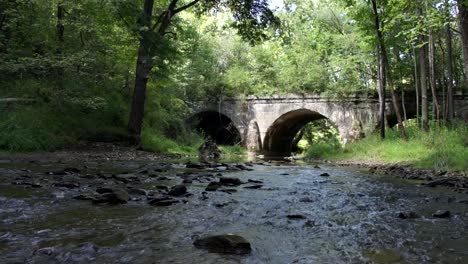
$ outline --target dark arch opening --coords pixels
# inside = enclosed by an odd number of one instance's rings
[[[205,137],[209,136],[214,139],[217,144],[228,145],[233,145],[237,144],[241,142],[241,137],[240,133],[230,118],[225,115],[215,111],[204,111],[206,112],[201,112],[191,117],[188,122],[191,127],[195,129],[200,133],[202,133]]]
[[[307,123],[322,119],[326,119],[326,117],[316,112],[305,109],[301,109],[297,110],[291,111],[279,117],[269,128],[266,134],[263,146],[263,151],[266,156],[271,157],[282,157],[291,155],[293,148],[292,142],[298,133]]]

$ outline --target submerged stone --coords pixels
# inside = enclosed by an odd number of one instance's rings
[[[103,203],[116,204],[120,204],[127,203],[129,199],[129,195],[128,192],[122,189],[117,188],[115,189],[110,189],[110,191],[109,192],[105,192],[101,194],[96,196],[93,200],[93,203]]]
[[[231,234],[226,234],[222,235],[210,236],[198,239],[194,242],[195,247],[208,250],[209,252],[227,254],[235,254],[240,255],[249,254],[251,251],[251,246],[249,242],[244,238],[240,236]]]
[[[222,185],[235,186],[242,184],[242,181],[240,179],[233,177],[221,177],[220,176],[219,181]]]
[[[416,213],[412,211],[407,211],[409,212],[400,212],[398,213],[398,217],[402,219],[414,219],[419,217]]]
[[[206,188],[205,191],[215,191],[221,187],[222,185],[218,182],[210,182]]]
[[[175,187],[174,185],[168,193],[169,195],[174,196],[181,196],[186,194],[187,193],[187,189],[186,186],[182,185],[176,185]]]
[[[440,218],[446,218],[450,217],[451,214],[450,211],[446,210],[440,210],[436,211],[433,215],[433,217]]]

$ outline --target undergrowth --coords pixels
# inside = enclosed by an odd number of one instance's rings
[[[408,140],[406,141],[399,138],[399,134],[397,130],[387,130],[387,134],[385,140],[381,140],[377,133],[371,135],[357,142],[342,147],[328,144],[318,144],[310,146],[304,153],[305,158],[319,158],[335,160],[344,160],[367,161],[388,163],[395,162],[407,163],[420,168],[425,168],[451,170],[468,170],[468,149],[466,145],[468,142],[468,127],[464,124],[458,124],[452,128],[442,127],[433,125],[429,133],[422,132],[419,128],[412,126],[407,126]]]

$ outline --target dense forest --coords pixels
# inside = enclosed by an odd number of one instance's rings
[[[461,159],[466,152],[466,125],[457,125],[454,116],[453,98],[468,93],[468,5],[467,1],[439,0],[286,0],[282,3],[259,0],[250,1],[230,0],[203,1],[105,0],[2,0],[0,7],[0,148],[6,150],[49,150],[63,147],[81,140],[102,141],[128,141],[157,152],[190,152],[190,146],[200,144],[200,137],[186,128],[185,121],[189,115],[192,101],[215,100],[235,96],[286,94],[319,94],[325,97],[341,98],[355,96],[392,99],[395,107],[407,98],[416,98],[418,118],[412,123],[416,130],[430,131],[432,140],[438,137],[440,130],[457,135],[455,144]],[[405,115],[398,115],[399,126],[388,133],[399,133],[402,138],[411,137],[415,132],[405,130]],[[313,142],[311,127],[305,128],[301,135]],[[381,122],[381,137],[385,137],[385,123]]]

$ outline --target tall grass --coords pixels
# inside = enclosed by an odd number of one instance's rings
[[[150,130],[149,128],[144,128],[142,135],[142,144],[144,149],[148,151],[164,154],[183,154],[197,156],[199,147],[203,144],[204,140],[202,135],[194,133],[188,133],[179,137],[176,139],[172,139],[164,135],[157,131]],[[229,145],[219,145],[219,147],[221,154],[223,160],[236,161],[245,159],[247,152],[245,148],[239,145],[227,146]]]
[[[148,128],[145,128],[142,133],[142,139],[141,137],[143,147],[145,150],[158,153],[169,154],[181,154],[196,155],[198,152],[198,148],[203,142],[203,138],[195,133],[189,133],[192,135],[188,136],[186,135],[184,140],[178,139],[172,139],[162,134],[157,131],[153,131]]]
[[[408,141],[400,140],[398,130],[388,130],[386,140],[381,140],[378,134],[374,134],[357,142],[345,146],[344,148],[322,144],[310,146],[306,151],[304,156],[310,158],[320,158],[336,160],[348,160],[378,162],[382,162],[386,163],[395,162],[407,163],[416,167],[437,169],[454,170],[468,170],[468,149],[466,145],[468,142],[468,127],[464,124],[459,124],[452,128],[442,127],[433,125],[429,133],[425,133],[414,126],[407,127],[408,137]]]

